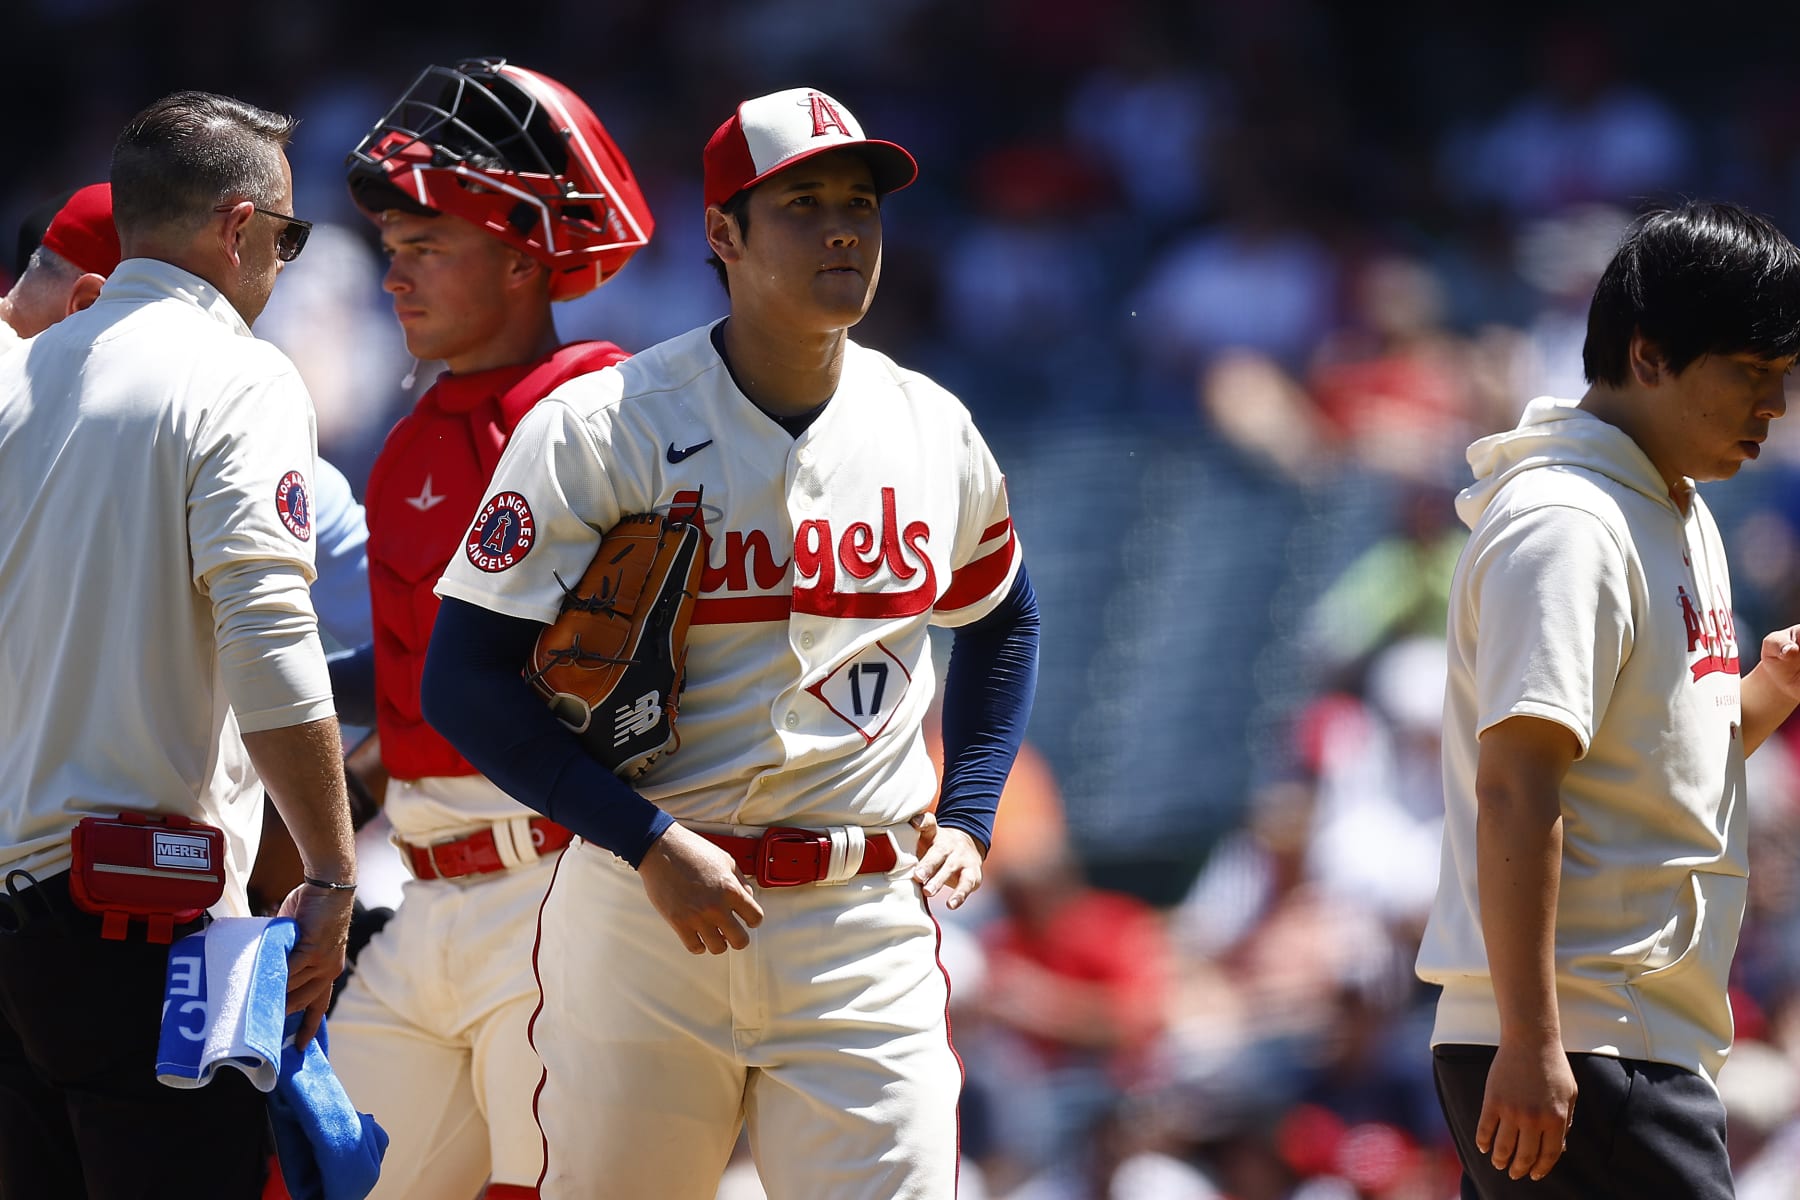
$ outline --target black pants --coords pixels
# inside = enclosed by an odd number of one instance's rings
[[[1565,1153],[1543,1181],[1513,1180],[1476,1149],[1475,1138],[1488,1072],[1497,1051],[1493,1046],[1441,1045],[1434,1048],[1434,1069],[1439,1097],[1464,1168],[1461,1192],[1462,1200],[1607,1200],[1731,1200],[1734,1192],[1725,1141],[1726,1115],[1718,1095],[1703,1077],[1677,1066],[1589,1053],[1568,1054],[1579,1093]]]
[[[139,924],[124,943],[100,939],[99,919],[77,911],[69,899],[66,872],[22,891],[0,908],[0,1200],[254,1200],[261,1195],[269,1145],[265,1098],[240,1071],[226,1069],[202,1089],[173,1089],[156,1081],[155,1067],[168,948],[144,942]],[[177,928],[176,938],[200,927]]]

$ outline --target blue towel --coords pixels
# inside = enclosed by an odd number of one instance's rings
[[[357,1112],[329,1063],[325,1024],[303,1052],[295,1050],[293,1037],[305,1014],[297,1012],[288,1017],[278,1083],[268,1103],[282,1177],[292,1200],[363,1200],[375,1186],[389,1137],[370,1115]]]
[[[294,1047],[294,1036],[305,1014],[286,1014],[287,959],[298,930],[290,918],[221,918],[173,945],[170,953],[157,1066],[158,1079],[172,1087],[202,1087],[222,1065],[241,1069],[261,1091],[270,1092],[269,1109],[282,1175],[293,1200],[363,1200],[374,1186],[389,1137],[371,1117],[357,1112],[328,1064],[325,1026],[302,1053]]]

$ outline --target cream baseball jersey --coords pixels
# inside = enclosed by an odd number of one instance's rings
[[[893,826],[924,810],[937,786],[920,727],[935,690],[927,627],[958,627],[989,613],[1009,591],[1021,560],[999,468],[961,403],[931,381],[847,340],[839,389],[818,417],[797,439],[742,396],[705,329],[700,327],[618,365],[564,384],[520,423],[439,594],[545,624],[556,617],[565,582],[580,578],[605,531],[630,512],[698,510],[704,524],[707,560],[689,638],[678,752],[661,757],[635,786],[678,819],[744,825]],[[663,698],[641,698],[647,712]]]

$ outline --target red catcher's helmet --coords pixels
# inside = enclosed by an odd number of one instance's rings
[[[655,223],[626,159],[594,113],[571,89],[543,75],[490,58],[465,60],[454,67],[428,66],[347,158],[349,187],[358,206],[373,215],[395,207],[410,212],[443,212],[471,221],[549,268],[553,301],[581,297],[618,272],[651,235]]]

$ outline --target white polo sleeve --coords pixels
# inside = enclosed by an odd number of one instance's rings
[[[1611,529],[1596,514],[1570,506],[1550,505],[1523,511],[1477,533],[1471,552],[1468,594],[1478,603],[1476,652],[1477,734],[1514,716],[1529,716],[1561,723],[1577,737],[1584,757],[1607,710],[1634,637],[1626,555]]]
[[[251,358],[235,375],[199,382],[220,392],[200,423],[190,449],[186,524],[194,585],[210,599],[220,676],[241,728],[248,732],[291,726],[330,716],[336,711],[308,587],[315,576],[313,490],[316,458],[313,408],[296,369],[270,347],[269,354]]]
[[[1004,476],[983,438],[963,409],[960,515],[953,544],[951,580],[934,605],[932,625],[955,628],[980,619],[995,608],[1010,590],[1022,560],[1020,544],[1011,520]]]
[[[260,360],[268,369],[251,377],[197,382],[198,387],[218,386],[221,394],[200,423],[189,452],[188,531],[194,582],[206,590],[208,577],[223,567],[246,560],[269,559],[298,565],[309,583],[315,576],[313,481],[316,471],[316,437],[312,404],[296,369],[280,356]]]
[[[566,583],[573,585],[589,566],[602,535],[623,516],[602,455],[600,436],[588,419],[564,402],[551,397],[537,404],[516,427],[461,546],[435,588],[439,596],[461,600],[506,615],[548,624],[556,619]]]

